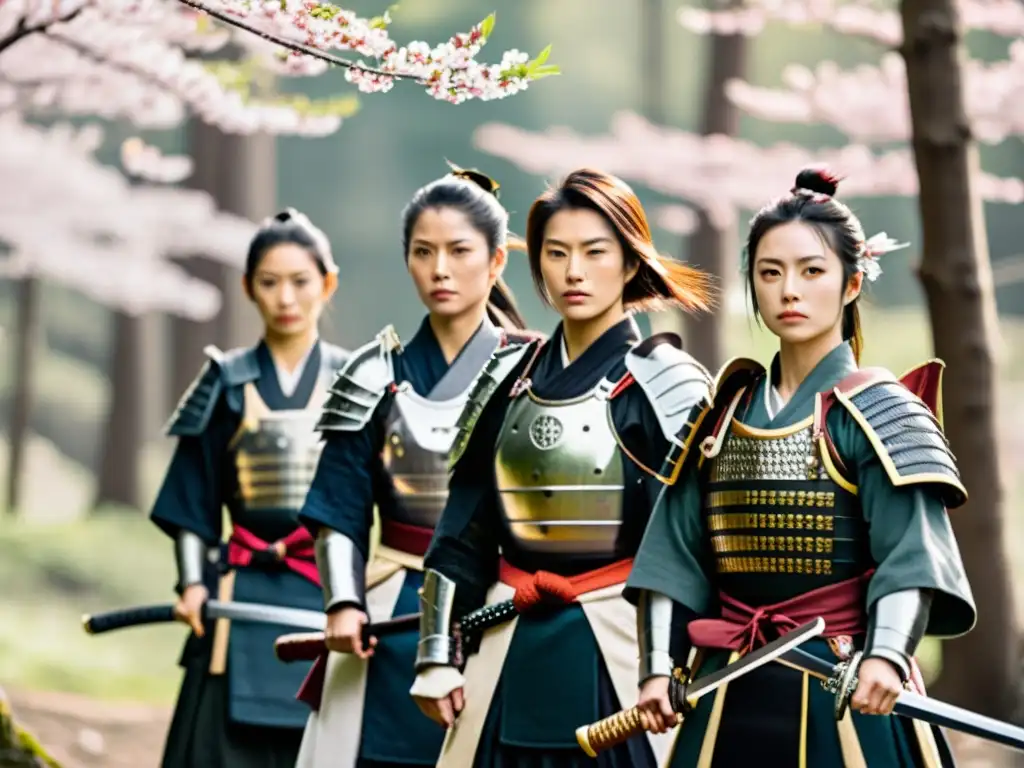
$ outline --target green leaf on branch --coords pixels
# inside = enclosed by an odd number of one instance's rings
[[[492,13],[481,22],[480,27],[481,33],[484,39],[489,38],[494,28],[496,20],[496,13]]]
[[[529,77],[534,80],[540,79],[549,76],[561,74],[560,69],[557,65],[546,65],[530,70]]]
[[[545,64],[550,55],[553,46],[550,44],[544,48],[538,56],[532,61],[529,64],[531,71],[536,69]]]

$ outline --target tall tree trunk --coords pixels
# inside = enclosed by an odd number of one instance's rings
[[[195,171],[190,181],[193,187],[213,195],[219,209],[257,221],[275,212],[277,182],[275,140],[273,136],[261,134],[250,136],[225,135],[215,128],[194,120],[189,124],[191,153],[195,163]],[[240,271],[197,255],[178,262],[190,273],[218,287],[222,294],[222,309],[216,317],[206,322],[195,322],[180,318],[171,319],[172,378],[169,407],[173,408],[198,372],[203,360],[202,347],[212,343],[223,349],[255,342],[260,332],[259,324],[242,293]]]
[[[9,435],[7,512],[13,515],[18,512],[23,501],[22,492],[24,469],[30,426],[36,363],[40,346],[43,340],[42,327],[40,284],[37,278],[29,276],[17,282],[16,298],[17,308],[15,353],[13,363],[14,375]]]
[[[689,264],[702,269],[714,278],[717,286],[721,289],[721,304],[715,312],[686,316],[687,350],[713,373],[724,363],[724,331],[727,309],[728,290],[732,287],[737,250],[734,229],[723,230],[713,224],[704,210],[699,210],[699,229],[690,237]],[[708,73],[703,100],[701,134],[706,136],[718,134],[736,136],[739,129],[739,110],[725,96],[726,82],[745,75],[748,46],[747,36],[741,35],[716,35],[711,36]],[[731,0],[729,7],[741,5],[741,0]]]
[[[102,438],[101,458],[94,509],[107,504],[115,504],[137,509],[141,507],[140,455],[143,444],[143,399],[141,349],[143,339],[142,324],[139,318],[118,312],[115,316],[111,372],[111,394],[105,432]]]
[[[945,410],[946,430],[971,500],[951,515],[978,607],[978,625],[966,636],[944,643],[941,675],[935,687],[934,694],[991,717],[1012,717],[1019,680],[1017,627],[1003,538],[1004,493],[995,425],[996,375],[993,354],[997,317],[982,206],[975,184],[979,173],[978,155],[964,107],[962,27],[957,19],[954,0],[902,0],[904,39],[902,51],[907,69],[915,160],[920,181],[923,257],[920,272],[930,314],[935,354],[947,362]]]

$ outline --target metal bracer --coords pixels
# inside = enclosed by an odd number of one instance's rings
[[[204,583],[204,564],[206,559],[207,547],[201,537],[190,531],[182,529],[178,532],[175,542],[175,554],[178,573],[178,591],[182,592],[189,586]]]
[[[326,528],[319,530],[315,543],[315,556],[323,588],[325,613],[337,608],[348,606],[363,608],[365,603],[365,560],[352,541],[347,536]]]
[[[674,664],[670,653],[672,628],[673,606],[672,599],[662,594],[643,589],[639,595],[637,607],[637,634],[640,654],[638,683],[642,685],[648,679],[655,676],[672,676]]]
[[[909,589],[888,594],[878,599],[874,605],[869,618],[868,630],[863,658],[883,658],[895,665],[906,682],[911,676],[911,660],[926,630],[932,599],[931,592],[918,589]]]
[[[454,652],[452,617],[456,585],[451,579],[432,569],[427,569],[424,575],[424,580],[420,595],[421,616],[420,621],[420,637],[417,648],[415,667],[417,673],[430,666],[444,666],[453,664]]]

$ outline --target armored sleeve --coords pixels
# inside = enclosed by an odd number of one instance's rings
[[[883,382],[847,396],[837,392],[837,397],[863,432],[892,485],[896,487],[927,486],[951,509],[962,505],[967,500],[967,492],[961,481],[956,462],[941,427],[929,408],[900,382]]]
[[[867,524],[870,555],[876,565],[867,592],[868,615],[874,619],[873,627],[887,627],[903,632],[915,643],[920,634],[913,620],[908,626],[892,624],[890,601],[902,610],[904,602],[886,597],[910,591],[930,592],[931,600],[926,614],[924,634],[938,636],[957,636],[969,630],[975,622],[976,611],[973,597],[946,508],[950,491],[956,488],[951,482],[915,481],[894,482],[894,473],[907,460],[887,461],[878,432],[865,430],[863,413],[859,419],[848,409],[836,408],[828,414],[828,428],[840,456],[855,482],[861,510]],[[931,451],[938,463],[945,452],[931,442]],[[953,479],[948,466],[944,472],[935,471],[935,476]],[[906,401],[906,396],[899,394],[893,405]],[[901,474],[895,479],[914,478],[914,474]],[[917,415],[916,423],[927,423],[927,419]],[[884,426],[880,426],[881,434],[889,434]]]
[[[400,345],[393,328],[388,326],[378,334],[374,340],[353,352],[342,367],[331,386],[316,428],[323,433],[334,432],[358,432],[368,424],[390,385],[394,383],[394,364],[393,355]]]
[[[185,437],[200,435],[207,427],[216,405],[224,390],[222,371],[224,356],[222,352],[212,345],[203,350],[208,358],[197,376],[181,398],[165,429],[166,434],[170,436]]]

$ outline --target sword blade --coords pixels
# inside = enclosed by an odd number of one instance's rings
[[[901,716],[919,720],[926,723],[962,732],[1024,751],[1024,728],[972,712],[968,710],[909,691],[903,691],[895,703],[893,713]],[[800,649],[792,649],[781,655],[776,661],[824,680],[829,680],[836,666]]]
[[[795,648],[804,642],[823,633],[826,625],[824,619],[819,617],[743,656],[733,663],[715,672],[702,676],[685,687],[686,700],[695,700],[715,690],[724,684],[770,662]]]
[[[300,629],[315,630],[325,630],[326,618],[322,612],[256,603],[232,602],[224,602],[209,600],[204,606],[205,617],[213,619],[220,618],[255,623],[278,624]]]

